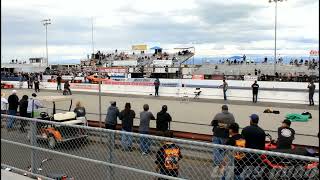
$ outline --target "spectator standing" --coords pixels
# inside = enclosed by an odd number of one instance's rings
[[[7,114],[8,106],[8,101],[5,97],[5,95],[2,91],[1,93],[1,114]]]
[[[225,80],[224,78],[223,80],[223,84],[218,87],[223,89],[223,94],[225,102],[227,100],[227,96],[226,93],[228,88],[228,84]]]
[[[114,130],[116,129],[117,121],[118,116],[119,118],[119,113],[120,113],[115,101],[111,101],[110,104],[111,104],[108,108],[106,117],[105,122],[105,127],[106,129],[110,129]]]
[[[308,86],[309,92],[309,106],[314,106],[314,102],[313,98],[316,86],[315,85],[313,81],[314,80],[311,80]]]
[[[60,75],[61,74],[59,74],[56,79],[57,83],[57,90],[60,90],[61,92],[61,83],[62,79]]]
[[[222,112],[216,114],[211,122],[211,126],[213,126],[212,132],[213,130],[213,135],[212,142],[215,144],[225,144],[227,139],[229,136],[229,132],[228,127],[231,123],[235,123],[235,120],[233,114],[228,111],[228,107],[227,105],[223,105],[222,108]],[[222,160],[223,156],[223,149],[221,149],[215,148],[213,151],[213,160],[214,166],[219,166]]]
[[[255,149],[264,150],[265,146],[265,136],[266,138],[265,132],[263,129],[258,126],[259,118],[260,117],[256,114],[252,114],[250,117],[250,126],[245,127],[242,131],[241,135],[245,138],[246,142],[246,148],[250,148]]]
[[[35,92],[39,92],[40,90],[39,86],[40,82],[39,82],[38,78],[35,78],[34,84],[35,88]]]
[[[252,87],[253,101],[253,103],[256,103],[257,101],[258,93],[259,85],[258,85],[256,80],[255,80],[251,87]]]
[[[28,89],[32,89],[33,88],[32,79],[31,75],[29,74],[27,78]]]
[[[8,112],[9,115],[16,116],[17,111],[19,104],[19,99],[17,95],[16,94],[16,90],[13,90],[11,95],[8,98],[9,107]],[[7,127],[9,131],[10,128],[10,131],[13,127],[14,122],[14,118],[13,117],[9,117],[11,118],[8,118],[8,122]]]
[[[19,103],[19,115],[22,117],[28,117],[27,111],[28,103],[28,98],[30,98],[26,95],[23,95],[23,96]],[[20,131],[25,132],[25,126],[27,125],[27,121],[21,119],[20,122]]]
[[[29,98],[28,103],[27,111],[28,117],[33,118],[35,117],[35,113],[37,113],[37,110],[40,108],[44,107],[39,100],[36,99],[37,96],[36,93],[33,93],[31,98]]]
[[[157,151],[155,163],[156,165],[156,172],[160,173],[161,174],[176,177],[178,177],[179,173],[179,166],[178,162],[182,159],[181,148],[172,142],[164,140],[160,149]],[[172,138],[173,137],[173,133],[169,131],[162,132],[162,134],[166,137]],[[158,178],[158,180],[165,180],[162,178]]]
[[[150,120],[155,120],[155,119],[154,115],[150,112],[149,111],[149,106],[148,104],[144,104],[143,106],[143,110],[144,111],[140,112],[140,119],[139,132],[142,134],[149,134]],[[141,137],[140,140],[140,147],[142,151],[142,154],[145,155],[149,153],[150,142],[149,138],[143,137]]]
[[[132,132],[133,124],[133,120],[135,117],[135,113],[132,109],[131,111],[131,105],[130,103],[126,103],[125,105],[125,109],[121,111],[119,115],[119,119],[122,120],[122,131],[128,132]],[[127,150],[132,151],[132,138],[130,135],[124,134],[123,134],[121,138],[121,142],[124,148],[124,150]]]
[[[291,127],[290,129],[291,121],[286,119],[282,122],[282,126],[278,128],[278,134],[277,145],[277,149],[291,149],[291,147],[292,143],[295,138],[294,139],[295,132]]]
[[[159,90],[160,82],[159,78],[156,78],[154,82],[155,90],[155,96],[159,96],[158,92]]]
[[[161,111],[157,113],[156,127],[157,131],[168,131],[169,129],[170,123],[172,120],[172,118],[168,112],[167,114],[167,105],[163,105]]]

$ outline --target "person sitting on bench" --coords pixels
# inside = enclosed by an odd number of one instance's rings
[[[195,96],[194,99],[199,98],[200,95],[202,91],[201,92],[200,88],[196,88],[195,93],[194,91]]]

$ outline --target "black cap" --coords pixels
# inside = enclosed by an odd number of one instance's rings
[[[36,93],[32,93],[32,96],[35,97],[38,95]]]
[[[284,123],[288,125],[289,127],[291,125],[291,121],[287,119],[283,120],[282,123]]]
[[[256,114],[251,114],[251,116],[249,116],[251,121],[254,123],[258,123],[259,121],[259,116]]]

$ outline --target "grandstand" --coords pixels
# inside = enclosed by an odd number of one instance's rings
[[[234,65],[234,64],[230,65],[226,64],[205,64],[200,67],[194,71],[194,74],[199,74],[210,75],[215,74],[236,75],[245,75],[249,74],[254,75],[256,70],[254,69],[259,70],[260,68],[261,74],[266,74],[273,75],[274,73],[274,64],[270,64],[260,63],[255,64],[251,63],[252,64],[238,64]],[[300,66],[285,64],[277,64],[276,67],[276,72],[283,74],[287,74],[291,73],[292,75],[296,74],[297,75],[312,75],[319,76],[319,71],[318,67],[315,69],[309,69],[308,66],[300,65]]]

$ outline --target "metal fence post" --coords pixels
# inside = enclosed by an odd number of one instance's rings
[[[36,137],[36,130],[37,130],[36,126],[36,122],[31,121],[30,126],[30,138],[31,146],[35,147],[37,142]],[[36,173],[37,169],[37,162],[36,151],[35,149],[31,149],[31,171],[32,173]]]
[[[115,146],[115,134],[113,130],[110,134],[111,138],[110,139],[110,147],[109,158],[109,162],[112,163],[113,161],[113,153]],[[110,178],[111,180],[114,179],[114,174],[113,167],[110,167],[110,172],[109,170],[110,174]]]

